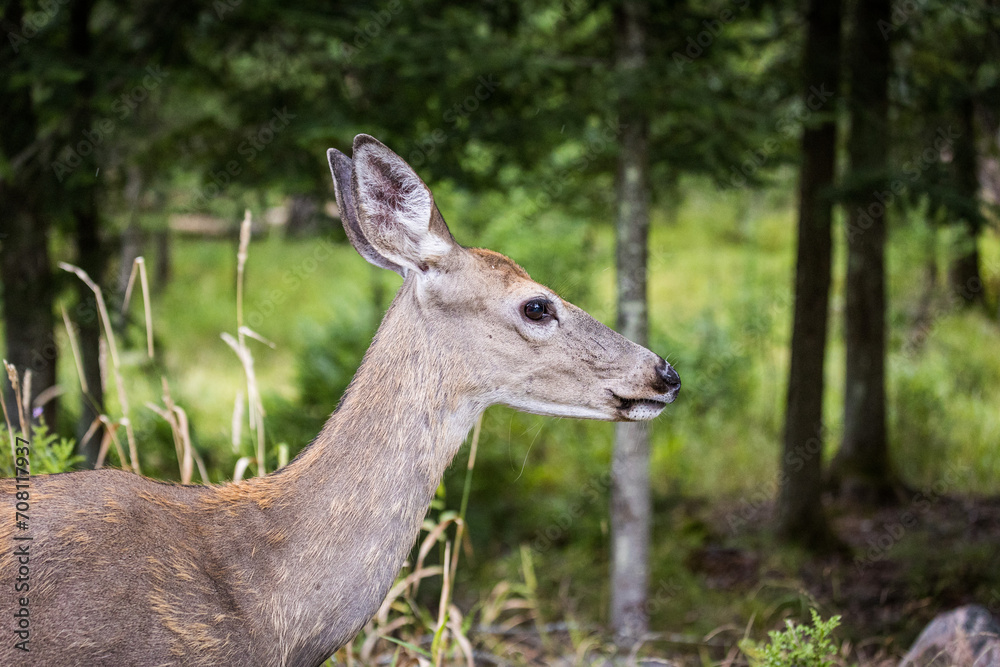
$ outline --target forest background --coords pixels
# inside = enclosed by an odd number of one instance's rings
[[[6,0],[2,6],[0,145],[0,269],[4,355],[22,374],[37,441],[53,446],[52,469],[116,464],[162,479],[217,482],[273,470],[307,444],[336,406],[400,280],[358,258],[340,228],[324,151],[348,148],[359,131],[374,135],[406,159],[429,185],[459,242],[509,254],[540,282],[668,358],[683,378],[682,395],[648,430],[530,416],[495,407],[484,416],[472,476],[465,447],[446,476],[432,519],[460,510],[465,532],[453,599],[470,619],[503,581],[521,591],[538,635],[581,632],[721,661],[746,633],[759,637],[788,618],[841,614],[848,655],[863,660],[899,655],[929,618],[957,604],[974,601],[1000,612],[1000,161],[1000,6],[991,0],[813,0],[441,2],[323,3]],[[240,323],[273,346],[251,340],[253,379],[220,332],[236,332],[239,229],[246,210],[252,219]],[[101,289],[107,320],[91,287],[59,263],[80,267]],[[148,272],[149,300],[142,299],[133,269],[140,255]],[[436,606],[442,584],[430,582],[413,605]],[[628,567],[612,569],[612,552],[638,543]],[[518,645],[519,655],[552,649],[536,636]],[[147,351],[147,310],[153,319],[152,356]]]

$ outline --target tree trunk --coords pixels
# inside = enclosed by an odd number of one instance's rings
[[[793,327],[778,510],[778,534],[783,538],[813,549],[825,549],[836,543],[821,504],[822,451],[825,432],[823,416],[824,368],[831,269],[833,203],[831,197],[835,176],[837,140],[835,102],[831,100],[821,122],[803,130],[799,190],[798,234]],[[828,89],[836,95],[839,90],[840,49],[842,16],[840,0],[810,0],[807,12],[807,37],[804,58],[804,95],[808,97],[810,89]]]
[[[20,191],[19,186],[0,182],[0,199],[4,206],[5,233],[0,242],[0,275],[3,285],[3,314],[7,361],[16,366],[20,374],[30,369],[32,373],[31,405],[40,392],[56,384],[56,366],[58,351],[54,334],[53,300],[54,296],[54,280],[50,270],[47,240],[48,226],[45,216],[39,216],[30,196]],[[8,412],[16,424],[17,406],[4,373],[2,379]],[[44,406],[43,417],[50,428],[55,428],[56,416],[56,402],[51,401]]]
[[[4,102],[0,107],[0,149],[13,168],[11,176],[0,176],[0,201],[3,205],[3,230],[0,234],[0,279],[3,285],[2,301],[7,360],[18,367],[19,372],[32,371],[31,399],[56,382],[57,351],[53,319],[54,280],[50,270],[47,241],[50,217],[41,213],[43,194],[50,172],[41,165],[33,145],[37,138],[37,121],[28,85],[14,83],[15,79],[11,77],[1,82]],[[28,78],[28,66],[23,58],[19,59],[12,40],[3,39],[2,59],[10,64],[9,70]],[[5,26],[21,27],[24,17],[22,2],[15,0],[6,5],[4,13]],[[56,423],[56,404],[54,400],[45,405],[43,417],[53,429]],[[17,410],[4,373],[1,381],[8,410]]]
[[[617,240],[618,326],[621,333],[640,345],[647,345],[647,291],[646,278],[649,219],[648,150],[648,114],[635,100],[640,88],[639,82],[645,63],[645,4],[626,0],[618,13],[616,25],[619,39],[617,68],[623,92],[620,110],[621,135],[617,182],[616,224]],[[611,507],[611,626],[620,643],[633,643],[647,631],[646,601],[650,523],[649,470],[649,436],[647,426],[641,423],[616,423],[612,470]]]
[[[949,270],[950,286],[960,303],[968,305],[985,305],[984,285],[980,271],[978,241],[984,222],[979,203],[979,185],[973,99],[965,96],[959,107],[959,135],[955,140],[953,161],[957,194],[961,199],[961,210],[960,233]]]
[[[101,380],[100,359],[100,320],[95,294],[81,281],[77,281],[78,300],[74,319],[78,327],[82,369],[88,390],[81,398],[81,414],[77,425],[78,453],[84,456],[87,467],[93,467],[97,459],[101,438],[100,428],[84,443],[83,437],[97,417],[104,412],[104,394]],[[100,237],[100,218],[97,197],[97,177],[85,169],[72,176],[72,209],[75,225],[78,264],[99,286],[104,283],[107,255]],[[94,0],[81,0],[70,7],[70,49],[84,63],[91,57],[92,45],[89,23]],[[91,127],[93,115],[91,105],[95,89],[93,75],[88,69],[76,86],[79,104],[75,118],[73,134],[78,136]]]
[[[889,139],[888,108],[888,81],[890,69],[890,46],[880,27],[890,23],[890,0],[864,0],[856,3],[854,26],[855,34],[849,57],[851,134],[848,143],[848,191],[846,202],[848,218],[845,327],[846,359],[843,443],[831,467],[831,486],[855,501],[867,504],[879,504],[893,499],[886,426],[885,364],[886,346],[885,248],[887,224],[886,202],[893,197],[887,186]]]

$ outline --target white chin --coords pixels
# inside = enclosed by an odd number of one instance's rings
[[[645,421],[653,419],[659,415],[665,409],[665,404],[653,401],[637,401],[626,410],[623,413],[626,418],[633,421]]]

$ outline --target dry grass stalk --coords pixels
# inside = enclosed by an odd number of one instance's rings
[[[141,289],[143,294],[145,323],[147,342],[147,354],[149,359],[154,359],[154,352],[152,332],[152,319],[150,295],[145,262],[143,256],[135,258],[126,289],[122,309],[123,312],[127,310],[129,304],[136,275],[140,278]]]
[[[0,404],[2,404],[4,420],[9,438],[11,448],[12,460],[16,460],[16,438],[9,417],[5,402],[0,395]]]
[[[449,606],[448,622],[447,625],[466,662],[467,667],[474,667],[474,650],[471,642],[462,629],[463,616],[460,610],[453,604]]]
[[[246,208],[244,218],[241,224],[237,257],[237,322],[239,327],[243,327],[243,310],[244,282],[245,268],[248,257],[248,249],[251,236],[252,218],[250,210]]]
[[[389,623],[388,618],[396,602],[407,590],[416,581],[421,579],[439,575],[443,573],[443,568],[440,566],[431,566],[424,568],[418,568],[400,580],[391,588],[378,612],[374,618],[374,623],[384,625]]]
[[[484,658],[484,652],[475,653],[473,640],[462,627],[467,622],[461,611],[453,604],[448,604],[444,617],[446,632],[436,633],[442,616],[440,607],[436,624],[414,599],[405,594],[415,580],[443,576],[449,570],[437,565],[414,571],[397,582],[390,591],[379,612],[361,633],[362,644],[356,658],[363,664],[475,664],[477,657]],[[474,624],[476,640],[486,652],[486,664],[536,664],[556,654],[553,646],[547,652],[534,645],[540,638],[533,626],[536,603],[524,597],[526,586],[502,581],[475,610],[479,622]],[[348,645],[336,656],[342,661],[352,661],[355,656],[353,647]],[[577,654],[584,655],[598,642],[592,638],[576,647]],[[420,647],[431,644],[431,652]],[[436,648],[433,643],[438,636]],[[497,656],[512,658],[507,660]]]
[[[443,652],[440,646],[442,635],[445,630],[448,617],[448,601],[450,597],[450,577],[446,575],[443,579],[443,585],[439,604],[437,626],[435,630],[434,639],[432,646],[432,654],[434,657],[435,667],[440,667],[443,656]],[[444,572],[450,572],[451,550],[451,543],[446,541],[444,550],[443,565]]]
[[[125,427],[133,470],[138,473],[138,452],[129,417],[129,405],[120,368],[115,338],[101,290],[80,268],[61,263],[63,269],[77,274],[95,294],[105,332],[124,416],[117,423],[104,414],[98,416],[88,429],[80,443],[86,443],[103,423],[105,429],[94,468],[101,468],[104,464],[110,445],[114,444],[120,460],[125,463],[126,457],[116,433],[119,427]],[[182,483],[190,483],[196,463],[203,482],[207,482],[208,477],[204,462],[192,445],[189,424],[186,412],[173,402],[166,379],[161,377],[165,408],[147,403],[148,407],[166,420],[171,429],[177,455]],[[148,359],[153,359],[155,355],[153,340],[153,321],[149,285],[144,258],[139,256],[134,261],[122,307],[123,312],[127,310],[137,275],[142,289]],[[63,308],[63,319],[68,333],[82,391],[92,401],[83,371],[76,330]]]
[[[207,470],[204,461],[196,449],[192,445],[191,451],[196,465],[198,469],[202,484],[209,484],[210,482]]]
[[[453,581],[450,575],[452,571],[452,542],[445,542],[443,561],[443,584],[439,602],[438,617],[431,648],[435,667],[441,667],[442,663],[450,645],[449,639],[453,640],[466,660],[467,667],[474,667],[472,644],[465,635],[461,627],[462,614],[450,601]]]
[[[12,460],[16,459],[16,440],[15,431],[12,425],[6,402],[0,394],[0,406],[2,409],[11,447]],[[16,403],[21,403],[17,394],[18,389],[16,384],[17,380],[16,369],[4,359],[3,364],[7,371],[8,377],[15,395]],[[13,369],[13,379],[11,377]]]
[[[18,418],[21,431],[24,437],[30,439],[30,434],[23,404],[21,385],[15,366],[5,360],[3,361],[7,374],[8,378],[15,396],[15,403],[18,409]],[[6,419],[6,406],[4,403],[4,411]]]
[[[147,402],[147,407],[155,412],[167,422],[171,429],[180,470],[181,484],[187,484],[191,482],[194,464],[195,453],[191,441],[188,419],[185,411],[174,403],[169,390],[169,386],[165,377],[161,377],[164,407]],[[200,469],[204,481],[205,475]]]
[[[238,459],[235,465],[233,477],[233,482],[238,482],[242,480],[248,467],[253,461],[252,457],[247,457],[245,456]]]
[[[101,289],[89,276],[85,271],[78,267],[61,261],[59,265],[63,270],[76,274],[94,293],[108,346],[115,378],[119,402],[124,416],[117,422],[125,428],[129,451],[129,458],[132,469],[136,474],[141,474],[138,453],[130,416],[130,409],[121,369],[115,337]]]
[[[163,389],[163,402],[173,419],[168,421],[172,424],[175,441],[180,450],[178,456],[182,483],[186,484],[190,483],[193,470],[193,462],[192,449],[187,417],[185,411],[174,403],[169,390],[169,386],[165,377],[161,377]]]
[[[102,439],[102,443],[95,466],[96,470],[102,467],[110,444],[114,444],[120,461],[124,463],[127,459],[116,433],[121,424],[113,421],[105,415],[100,415],[98,418],[105,427],[105,435]]]
[[[442,520],[428,528],[428,534],[421,544],[419,549],[415,567],[416,572],[424,569],[424,562],[426,557],[430,551],[439,541],[441,537],[450,525],[456,521],[455,517]],[[418,591],[420,582],[423,578],[416,578],[412,584],[412,589],[406,594],[410,597],[415,597]]]
[[[220,336],[224,342],[234,350],[243,367],[247,382],[247,402],[251,437],[255,438],[257,444],[255,461],[258,469],[258,475],[266,474],[264,455],[264,431],[263,422],[264,412],[255,374],[253,356],[246,344],[245,337],[241,333],[239,341],[229,333],[223,332]]]
[[[242,426],[244,415],[244,395],[242,390],[238,390],[234,404],[231,428],[231,443],[233,448],[233,452],[237,454],[242,438]]]
[[[40,392],[35,398],[33,408],[37,410],[44,407],[47,403],[65,392],[65,388],[57,384],[49,387]]]
[[[409,624],[414,619],[405,615],[401,615],[390,622],[380,626],[380,631],[376,632],[372,631],[368,632],[366,637],[359,652],[360,659],[366,663],[370,663],[377,643],[381,640]],[[353,658],[353,650],[350,651]]]
[[[110,445],[112,440],[111,430],[105,429],[101,442],[96,460],[94,469],[98,469],[102,468]]]
[[[248,208],[240,227],[240,240],[237,255],[237,334],[236,338],[227,333],[221,334],[222,338],[236,353],[243,367],[247,382],[247,402],[251,437],[256,441],[256,453],[257,475],[266,475],[264,418],[265,414],[255,374],[252,355],[246,343],[247,336],[274,347],[270,342],[244,325],[243,314],[245,271],[251,234],[252,216]],[[233,474],[239,480],[247,468],[240,465],[243,459],[237,462],[236,472],[240,475]],[[239,437],[234,428],[233,438],[234,447],[238,447]],[[234,419],[238,409],[234,405]],[[238,395],[236,400],[241,401],[242,396]]]
[[[30,403],[33,375],[31,369],[26,369],[23,376],[22,387],[22,393],[20,397],[20,408],[25,415],[31,415],[32,411]]]
[[[91,394],[83,368],[78,338],[79,334],[78,328],[72,323],[64,306],[60,308],[70,345],[71,353],[73,357],[82,394],[93,405],[97,406]],[[85,434],[78,444],[81,449],[86,446],[97,430],[101,423],[99,418],[95,418]],[[106,436],[102,441],[102,445],[107,441]]]
[[[89,442],[90,438],[93,437],[96,432],[100,427],[102,423],[100,416],[98,416],[92,421],[84,435],[79,444],[82,446],[83,443]]]

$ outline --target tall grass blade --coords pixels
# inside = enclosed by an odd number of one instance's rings
[[[140,474],[140,468],[138,452],[130,417],[130,409],[121,369],[116,341],[101,288],[90,277],[84,270],[78,267],[61,261],[58,265],[64,270],[75,274],[91,289],[95,297],[107,341],[118,392],[118,397],[123,416],[119,423],[125,428],[129,449],[129,456],[133,472]]]

